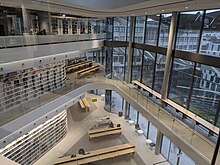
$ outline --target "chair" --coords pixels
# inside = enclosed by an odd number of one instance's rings
[[[85,150],[82,148],[80,148],[78,152],[79,154],[84,155],[85,155]]]
[[[109,127],[110,128],[114,128],[114,126],[113,122],[110,122]]]

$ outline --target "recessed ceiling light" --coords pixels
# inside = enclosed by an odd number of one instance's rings
[[[0,5],[3,6],[2,2]]]
[[[147,14],[147,12],[144,13]]]
[[[188,9],[187,5],[185,8],[186,9]]]
[[[132,14],[133,16],[135,15],[133,14]]]
[[[164,10],[161,11],[164,12]]]
[[[63,14],[61,15],[64,17],[67,15]]]

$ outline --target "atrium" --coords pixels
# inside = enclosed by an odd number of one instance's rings
[[[110,164],[115,165],[220,165],[220,62],[220,0],[168,0],[164,1],[140,0],[92,0],[88,1],[76,0],[0,0],[0,165],[81,165],[85,164],[98,165]]]

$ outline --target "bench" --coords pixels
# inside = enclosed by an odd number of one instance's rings
[[[76,71],[77,76],[82,76],[89,73],[94,72],[98,70],[99,70],[99,65],[95,65],[97,66],[91,66],[93,67],[86,68],[77,72]]]
[[[105,148],[92,151],[89,151],[88,154],[84,155],[76,155],[75,157],[67,156],[57,159],[54,163],[54,165],[61,165],[59,164],[66,165],[79,165],[84,164],[91,163],[103,160],[117,157],[121,156],[126,155],[132,156],[135,152],[135,146],[129,143],[125,143],[127,144],[123,144]]]
[[[92,66],[92,62],[90,61],[86,61],[84,62],[83,62],[69,66],[66,67],[66,72],[68,73],[73,72],[81,68],[87,67],[91,67]]]
[[[85,96],[83,99],[79,101],[80,106],[81,108],[87,110],[85,111],[89,111],[89,109],[91,106],[87,99],[86,98]]]
[[[99,129],[91,130],[88,132],[89,136],[89,140],[94,139],[92,138],[97,138],[105,136],[114,135],[120,134],[118,135],[120,135],[122,131],[121,128],[122,127],[116,127],[112,128],[107,128]]]

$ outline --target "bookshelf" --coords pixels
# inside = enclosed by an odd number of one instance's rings
[[[55,146],[60,140],[64,138],[67,133],[67,115],[66,110],[64,110],[50,119],[49,119],[42,124],[20,137],[6,146],[4,148],[0,149],[0,154],[20,164],[29,165],[34,163],[35,162],[47,152]]]
[[[85,26],[84,22],[80,22],[80,34],[85,34]]]
[[[49,64],[35,68],[29,68],[27,69],[0,75],[0,112],[8,110],[20,104],[35,98],[39,96],[48,92],[54,91],[54,90],[63,86],[64,86],[66,78],[65,67],[65,66],[64,62],[58,62],[50,64]]]
[[[77,34],[78,33],[78,29],[77,31],[78,27],[78,22],[75,20],[73,20],[72,25],[72,34]]]
[[[91,22],[88,22],[88,32],[89,34],[92,33],[92,27]]]
[[[63,29],[63,34],[68,34],[68,20],[67,19],[63,19],[62,21]]]

